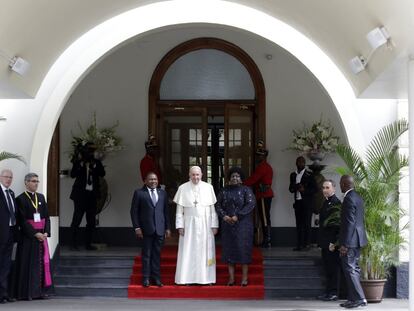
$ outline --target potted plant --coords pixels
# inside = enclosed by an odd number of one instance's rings
[[[116,129],[120,123],[116,122],[112,127],[98,128],[96,118],[96,112],[93,115],[92,123],[84,130],[80,123],[78,123],[81,134],[76,136],[72,134],[72,139],[71,144],[72,148],[69,157],[72,162],[76,160],[84,147],[88,144],[92,144],[95,148],[94,157],[102,162],[107,154],[122,150],[124,147],[122,144],[122,138],[116,133]],[[107,204],[110,198],[108,191],[108,185],[104,177],[100,177],[99,186],[100,184],[99,196],[97,199],[97,215],[99,215],[108,204]]]
[[[373,139],[367,148],[364,159],[352,147],[343,145],[338,146],[337,153],[345,163],[346,167],[336,169],[341,174],[353,175],[355,182],[355,188],[365,201],[365,225],[368,238],[368,245],[361,250],[360,266],[361,270],[361,282],[369,302],[378,302],[382,300],[383,289],[391,267],[399,264],[398,252],[405,242],[399,225],[399,221],[403,213],[399,206],[399,182],[401,178],[401,169],[408,166],[408,158],[399,154],[397,145],[399,137],[408,130],[408,122],[404,120],[398,120],[382,128]]]
[[[338,145],[339,137],[334,134],[334,129],[329,122],[325,121],[321,117],[319,121],[315,122],[308,128],[304,123],[303,129],[300,131],[293,130],[293,138],[291,146],[287,149],[296,150],[303,154],[308,156],[312,160],[314,165],[319,165],[320,161],[324,160],[326,153],[335,152],[336,148]]]

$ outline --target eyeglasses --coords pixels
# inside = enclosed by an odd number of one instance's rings
[[[0,176],[0,177],[8,179],[13,179],[13,176],[5,176],[4,175]]]
[[[37,180],[30,180],[29,182],[35,183],[39,183],[41,181]]]

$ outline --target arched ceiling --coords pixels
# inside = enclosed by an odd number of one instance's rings
[[[295,28],[313,40],[337,65],[352,84],[356,94],[368,97],[404,97],[405,81],[403,78],[407,56],[414,52],[414,41],[411,30],[414,29],[414,0],[362,0],[358,1],[350,0],[333,1],[325,0],[232,0],[236,2],[260,10],[281,20]],[[151,0],[74,0],[66,1],[44,0],[3,0],[0,15],[0,51],[11,56],[18,55],[29,61],[32,67],[24,78],[8,70],[7,61],[0,58],[0,91],[14,89],[16,94],[24,94],[34,97],[43,79],[53,63],[76,39],[97,25],[119,14],[137,7],[159,1]],[[394,46],[390,48],[382,47],[375,52],[366,70],[357,75],[352,74],[347,62],[356,55],[368,55],[370,48],[365,36],[370,30],[383,24],[390,33]],[[383,90],[389,86],[389,92]]]

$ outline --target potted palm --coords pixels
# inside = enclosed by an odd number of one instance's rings
[[[368,245],[362,249],[360,261],[361,273],[361,282],[368,302],[378,302],[382,300],[383,289],[391,267],[399,264],[398,256],[399,250],[405,243],[399,224],[400,219],[403,213],[399,206],[399,182],[401,178],[401,169],[408,166],[408,158],[399,154],[397,146],[399,137],[408,130],[408,122],[404,120],[398,120],[382,128],[373,139],[367,148],[364,159],[352,147],[343,145],[338,146],[337,152],[347,166],[336,170],[341,174],[348,174],[354,177],[356,189],[365,201],[365,223],[368,240]]]

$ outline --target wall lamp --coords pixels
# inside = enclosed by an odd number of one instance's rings
[[[0,50],[0,57],[1,57],[7,61],[9,69],[13,71],[22,76],[26,75],[30,68],[30,63],[26,60],[18,56],[11,57],[4,52]]]
[[[366,38],[369,43],[371,47],[371,50],[366,58],[362,55],[353,57],[349,62],[349,66],[354,74],[357,74],[364,70],[375,51],[380,47],[390,42],[391,38],[388,32],[384,26],[380,26],[370,31],[366,36]]]

